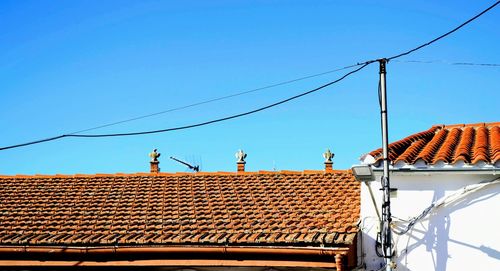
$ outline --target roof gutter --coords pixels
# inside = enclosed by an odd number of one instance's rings
[[[116,247],[112,246],[106,247],[75,247],[53,246],[0,246],[0,253],[35,253],[78,254],[107,254],[111,253],[118,254],[149,253],[189,253],[212,254],[259,254],[282,255],[325,256],[334,256],[338,254],[346,255],[350,248],[302,248],[280,247],[230,247],[226,246],[194,247],[181,246],[173,247]]]
[[[188,247],[184,246],[172,247],[67,247],[56,246],[52,247],[29,246],[0,246],[0,254],[34,254],[42,256],[63,256],[56,258],[61,260],[47,259],[41,260],[31,259],[10,259],[0,260],[0,266],[72,266],[76,265],[83,266],[220,266],[272,266],[295,267],[311,267],[334,268],[338,271],[343,271],[345,266],[344,259],[350,256],[350,248],[302,248],[280,247],[233,247],[223,246],[201,247]],[[148,254],[148,259],[140,258],[134,259],[127,256],[125,261],[111,258],[104,260],[81,259],[73,260],[68,259],[69,255],[77,256],[82,255],[105,256],[110,254],[119,255]],[[188,259],[172,257],[176,253],[189,255]],[[324,260],[312,260],[315,256]],[[259,258],[251,255],[260,255],[265,257]],[[239,256],[235,259],[227,256]]]

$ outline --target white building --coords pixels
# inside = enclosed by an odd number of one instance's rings
[[[393,143],[389,147],[389,156],[391,163],[390,179],[391,187],[398,190],[391,193],[391,204],[393,223],[394,262],[397,270],[500,270],[500,235],[498,231],[500,224],[500,122],[463,125],[435,126],[426,131],[415,134]],[[361,194],[362,241],[363,259],[367,270],[380,270],[384,265],[384,259],[376,255],[376,243],[379,224],[377,212],[380,208],[382,199],[380,180],[382,173],[381,149],[362,156],[361,163],[371,165],[376,177],[374,182],[363,184]],[[376,203],[373,203],[369,188],[370,186]]]

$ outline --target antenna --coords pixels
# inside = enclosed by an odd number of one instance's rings
[[[188,163],[175,158],[175,157],[170,156],[172,157],[169,158],[175,161],[185,165],[190,169],[196,172],[199,172],[199,166],[197,165],[194,166]]]

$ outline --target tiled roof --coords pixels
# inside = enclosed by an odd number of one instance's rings
[[[144,174],[24,176],[0,176],[0,245],[71,246],[90,246],[111,245],[115,246],[146,245],[276,245],[301,246],[334,246],[351,244],[357,231],[356,224],[359,218],[360,204],[360,187],[349,171],[336,171],[329,173],[315,172],[264,172],[248,173]]]
[[[406,137],[389,145],[389,159],[394,164],[406,164],[411,165],[421,161],[428,165],[434,165],[439,163],[446,164],[455,164],[460,163],[468,165],[479,165],[477,164],[500,166],[500,122],[493,123],[466,124],[454,125],[437,125],[432,127],[428,130]],[[382,150],[380,149],[368,153],[375,158],[376,163],[381,161],[382,157]]]

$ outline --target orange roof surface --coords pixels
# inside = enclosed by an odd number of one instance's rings
[[[428,130],[404,138],[389,145],[389,159],[394,163],[403,162],[407,164],[413,164],[419,160],[423,161],[429,165],[435,164],[441,161],[448,164],[454,164],[460,161],[473,165],[482,162],[488,164],[496,164],[500,162],[500,122],[493,123],[464,124],[456,125],[437,125],[432,127]],[[382,160],[382,150],[378,149],[369,153],[378,162]]]
[[[0,176],[0,246],[80,246],[187,245],[258,245],[313,246],[334,246],[352,244],[357,230],[356,224],[359,218],[360,206],[360,187],[349,171],[335,171],[327,174],[321,171],[295,172],[282,172],[164,174],[68,175]]]

